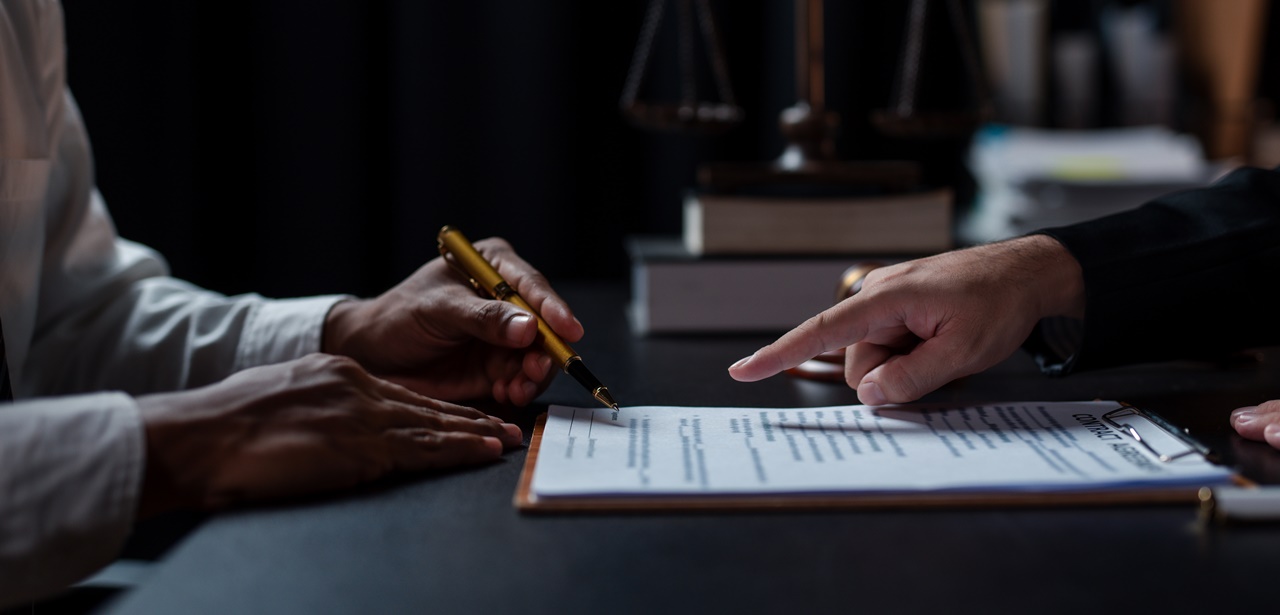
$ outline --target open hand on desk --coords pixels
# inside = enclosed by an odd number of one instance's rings
[[[330,312],[324,331],[324,351],[354,357],[371,372],[428,396],[452,400],[468,400],[491,396],[499,402],[526,405],[545,389],[557,371],[546,354],[533,346],[538,324],[532,316],[513,304],[480,297],[439,257],[427,263],[405,281],[373,300],[340,302]],[[476,248],[565,341],[572,343],[582,338],[583,329],[564,301],[553,291],[544,276],[519,257],[505,240],[493,238],[474,243]]]
[[[396,471],[417,471],[480,463],[497,459],[504,448],[521,444],[520,429],[473,409],[431,399],[372,376],[350,358],[315,354],[297,360],[242,371],[219,383],[195,390],[138,397],[146,434],[146,468],[139,517],[176,508],[218,508],[237,503],[293,497],[353,486]]]
[[[1232,425],[1240,435],[1251,440],[1264,441],[1275,448],[1280,448],[1280,400],[1271,400],[1256,406],[1251,406],[1237,409],[1231,413],[1231,421]]]
[[[911,402],[955,379],[987,369],[1011,355],[1024,342],[1039,319],[1056,315],[1082,316],[1084,308],[1083,280],[1079,265],[1057,241],[1047,236],[1029,236],[875,269],[867,275],[859,293],[822,312],[730,368],[730,376],[741,381],[754,381],[769,377],[827,351],[846,347],[845,378],[863,403],[871,405]]]

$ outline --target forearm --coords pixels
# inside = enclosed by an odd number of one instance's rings
[[[993,258],[1002,261],[997,265],[1018,278],[1017,282],[1028,292],[1032,293],[1037,317],[1042,318],[1061,316],[1075,318],[1083,318],[1085,310],[1085,290],[1083,274],[1080,264],[1058,240],[1046,235],[1031,235],[984,247],[994,252]]]
[[[100,390],[121,390],[134,394],[187,389],[215,382],[245,368],[293,359],[318,350],[324,315],[339,297],[322,297],[293,300],[268,300],[256,295],[226,297],[171,278],[157,277],[137,281],[97,305],[91,304],[84,314],[69,315],[48,326],[33,343],[19,395],[27,397]]]
[[[1280,329],[1267,305],[1257,297],[1259,284],[1280,272],[1280,172],[1248,169],[1235,172],[1214,186],[1167,195],[1134,210],[1076,225],[1043,231],[1061,241],[1081,265],[1087,293],[1083,337],[1069,368],[1084,369],[1150,361],[1203,357],[1215,353],[1280,343]]]

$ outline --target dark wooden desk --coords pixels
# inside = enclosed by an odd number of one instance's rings
[[[510,504],[525,452],[517,451],[491,467],[413,478],[318,502],[216,515],[171,550],[145,584],[127,594],[110,610],[117,613],[381,613],[930,612],[1222,612],[1270,612],[1276,609],[1275,570],[1280,558],[1280,526],[1198,532],[1192,506],[675,515],[522,516]],[[1267,360],[1213,367],[1197,364],[1147,366],[1053,379],[1042,377],[1024,355],[945,388],[931,398],[944,401],[1122,399],[1160,411],[1216,448],[1254,479],[1280,483],[1280,452],[1232,436],[1225,417],[1236,407],[1280,396],[1280,353]],[[577,347],[619,398],[630,404],[797,406],[857,403],[848,388],[781,377],[757,384],[736,384],[724,373],[728,365],[770,340],[766,338],[632,339],[626,327],[620,286],[566,291],[590,333]],[[560,378],[539,402],[583,405],[590,401],[569,378]],[[540,406],[517,416],[527,432]]]

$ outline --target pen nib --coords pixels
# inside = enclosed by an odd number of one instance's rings
[[[614,400],[606,387],[600,386],[593,391],[593,397],[605,406],[614,410],[613,418],[616,419],[617,415],[620,410],[619,406],[615,400]]]

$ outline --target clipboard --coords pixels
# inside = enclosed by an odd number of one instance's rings
[[[518,511],[529,514],[618,513],[806,511],[923,508],[1041,507],[1174,504],[1199,505],[1199,486],[1147,487],[1060,491],[1015,491],[1003,490],[948,492],[878,493],[874,492],[733,494],[699,495],[679,494],[540,497],[531,490],[548,415],[545,411],[537,419],[513,501]],[[1103,415],[1102,419],[1164,462],[1190,455],[1200,455],[1212,462],[1218,458],[1212,451],[1156,414],[1123,403],[1120,407]],[[1132,418],[1139,418],[1185,445],[1185,450],[1157,452],[1133,423]],[[1252,482],[1233,472],[1231,483],[1242,486],[1253,486]]]

